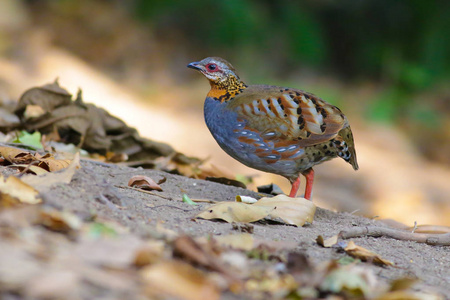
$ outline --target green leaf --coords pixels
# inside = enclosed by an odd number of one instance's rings
[[[360,260],[349,256],[345,256],[341,257],[338,261],[337,260],[338,264],[343,265],[348,265],[356,262],[360,262]]]
[[[96,222],[89,224],[88,231],[88,235],[94,238],[98,238],[103,236],[107,236],[116,237],[118,234],[115,229],[108,225],[103,223]]]
[[[32,147],[36,149],[43,149],[43,145],[41,143],[41,133],[37,131],[31,134],[26,131],[21,131],[18,136],[13,142],[14,143],[18,143],[26,145]]]
[[[182,197],[182,201],[190,205],[198,205],[190,199],[186,194],[183,194]]]

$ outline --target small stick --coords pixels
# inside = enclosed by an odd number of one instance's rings
[[[425,243],[431,245],[450,246],[450,233],[440,234],[433,234],[413,233],[389,228],[373,226],[366,227],[359,227],[346,230],[340,232],[339,237],[346,239],[365,236],[382,237],[387,237],[400,240],[410,241],[414,241],[420,243]]]
[[[194,202],[201,203],[218,203],[219,201],[207,199],[192,199],[192,198],[190,199]]]
[[[153,210],[153,208],[166,207],[178,209],[183,211],[186,212],[194,211],[196,209],[185,209],[172,205],[159,205],[151,207]]]

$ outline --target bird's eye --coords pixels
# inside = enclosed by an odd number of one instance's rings
[[[212,63],[211,63],[206,66],[208,70],[213,71],[217,71],[218,68],[216,64]]]

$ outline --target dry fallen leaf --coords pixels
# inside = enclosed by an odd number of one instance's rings
[[[349,241],[345,247],[344,248],[345,252],[351,256],[363,260],[361,261],[366,261],[383,266],[391,266],[395,265],[391,262],[383,258],[377,254],[367,249],[357,245],[352,241]]]
[[[52,156],[53,157],[44,158],[40,159],[40,161],[37,166],[38,166],[50,172],[57,171],[68,167],[72,161],[71,159],[56,159]]]
[[[71,180],[76,171],[80,166],[80,158],[79,153],[77,153],[68,167],[59,171],[54,172],[50,172],[39,176],[32,175],[28,175],[22,176],[22,181],[32,186],[41,192],[48,190],[53,184],[64,183],[70,183]]]
[[[35,175],[42,175],[48,173],[48,171],[40,167],[33,165],[17,164],[19,165],[12,165],[9,167],[17,168],[20,172],[29,173]]]
[[[75,215],[69,212],[59,211],[53,208],[47,207],[40,210],[40,217],[38,223],[51,230],[59,232],[67,233],[71,231],[75,231],[80,229],[82,225],[81,219]]]
[[[304,198],[292,198],[285,195],[278,195],[270,198],[266,197],[262,198],[252,206],[268,207],[272,207],[273,209],[270,213],[268,219],[269,219],[291,225],[302,226],[306,223],[312,223],[315,215],[316,207],[313,202]]]
[[[46,112],[52,111],[56,107],[67,105],[71,103],[71,95],[64,89],[60,87],[58,82],[56,79],[55,82],[40,87],[36,87],[29,89],[23,93],[16,108],[15,113],[21,118],[25,117],[23,115],[28,105],[35,105],[39,106]]]
[[[134,187],[145,190],[152,190],[163,191],[163,189],[151,178],[146,176],[140,175],[136,175],[131,178],[128,183],[128,186]]]
[[[162,259],[164,254],[165,246],[164,242],[159,240],[149,240],[135,252],[135,256],[133,264],[138,267],[142,267],[151,264],[155,263]]]
[[[32,187],[21,180],[13,176],[9,176],[6,180],[0,173],[0,197],[1,202],[8,200],[8,202],[13,201],[17,201],[21,203],[32,204],[37,204],[42,202],[42,200],[39,196],[39,192]]]
[[[327,239],[324,239],[322,235],[319,235],[316,239],[316,241],[320,246],[328,248],[331,247],[337,243],[338,241],[339,236],[337,235],[335,235]]]
[[[239,202],[221,202],[210,207],[205,210],[196,216],[197,218],[208,219],[220,219],[225,221],[229,223],[235,222],[239,222],[246,223],[259,221],[269,215],[269,214],[273,209],[273,207],[267,207],[255,206]]]
[[[240,202],[222,202],[212,206],[197,215],[197,218],[210,219],[221,219],[227,222],[241,222],[246,223],[258,221],[262,219],[266,219],[291,225],[302,226],[307,222],[312,223],[315,214],[316,206],[310,201],[303,198],[291,198],[284,195],[279,195],[271,198],[262,198],[253,204],[248,204]]]
[[[40,117],[46,113],[44,109],[41,106],[37,105],[27,105],[24,112],[24,119],[26,120]]]
[[[214,236],[214,240],[222,247],[231,248],[239,250],[249,251],[253,249],[255,245],[255,243],[254,239],[252,235],[247,233],[242,233],[240,234],[234,234],[219,236]]]
[[[174,260],[172,261],[164,261],[157,264],[144,267],[141,272],[143,280],[146,285],[146,291],[151,298],[157,297],[168,298],[174,297],[178,299],[194,300],[203,299],[213,300],[218,299],[220,295],[219,290],[215,284],[210,280],[209,280],[207,275],[201,271],[196,269],[190,265],[179,261]]]
[[[13,164],[28,164],[34,161],[36,161],[36,157],[29,152],[16,148],[10,147],[6,147],[2,146],[1,148],[0,146],[0,155],[4,157],[7,161]]]

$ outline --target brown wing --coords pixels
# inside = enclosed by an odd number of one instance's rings
[[[247,120],[247,126],[243,129],[259,132],[264,139],[273,140],[278,146],[289,145],[296,145],[300,147],[305,147],[314,145],[328,141],[336,137],[339,131],[348,125],[346,117],[341,112],[338,108],[309,93],[300,90],[283,88],[272,86],[250,86],[232,100],[229,107],[237,112],[243,119]]]

